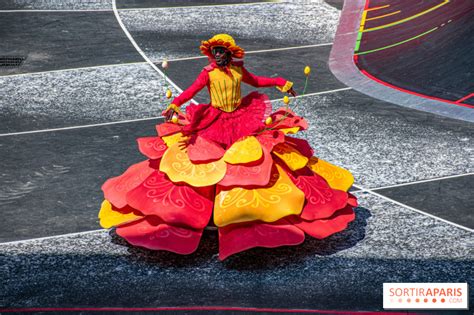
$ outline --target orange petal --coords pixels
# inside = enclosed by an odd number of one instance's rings
[[[331,188],[346,191],[351,187],[354,181],[354,178],[351,173],[347,170],[315,157],[311,157],[308,164],[312,171],[321,176],[327,181]]]
[[[119,211],[115,211],[112,206],[108,200],[104,200],[102,203],[101,208],[98,215],[100,222],[101,227],[106,229],[122,224],[127,223],[143,218],[141,215],[137,215],[133,212],[123,213]]]
[[[224,157],[224,161],[231,164],[243,164],[251,162],[258,160],[262,157],[262,148],[257,138],[253,136],[250,136],[238,141],[237,141],[225,152]]]
[[[225,176],[226,170],[226,164],[223,159],[207,163],[195,164],[190,161],[185,146],[175,142],[164,154],[160,163],[160,171],[166,173],[173,182],[184,182],[189,184],[192,186],[201,187],[213,185],[220,181]]]
[[[303,168],[308,163],[309,159],[302,154],[294,147],[286,143],[282,143],[275,146],[272,152],[283,161],[284,161],[289,168],[294,171]]]

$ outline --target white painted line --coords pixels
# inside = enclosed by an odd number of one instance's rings
[[[10,133],[0,134],[0,137],[28,134],[49,132],[60,131],[85,128],[96,127],[116,124],[120,124],[141,121],[150,120],[163,118],[163,116],[157,116],[155,117],[144,118],[136,119],[119,121],[93,124],[64,127],[48,129],[37,130],[17,132]]]
[[[462,229],[470,232],[474,232],[474,230],[466,227],[447,220],[436,216],[431,214],[415,208],[399,202],[383,195],[377,193],[369,189],[367,189],[361,186],[355,185],[352,186],[357,188],[386,200],[392,203],[394,203],[400,206],[419,213],[432,218],[436,220],[441,221],[448,224]]]
[[[63,237],[81,235],[93,233],[95,232],[106,231],[106,229],[100,229],[96,230],[93,230],[80,232],[70,233],[58,235],[44,237],[36,238],[21,240],[14,241],[0,242],[0,246],[3,245],[9,245],[33,241],[37,241],[51,239]]]
[[[164,116],[157,116],[153,117],[135,119],[119,121],[100,123],[84,125],[73,126],[56,128],[27,131],[16,132],[0,134],[0,138],[1,137],[20,135],[29,134],[50,132],[77,129],[95,127],[118,124],[128,123],[142,121],[157,119],[162,119]],[[303,95],[298,95],[296,98],[308,97],[309,96],[319,95],[339,92],[352,89],[353,88],[348,87],[332,90],[310,93]],[[280,101],[282,98],[270,100],[272,102]]]
[[[245,51],[245,54],[252,54],[268,52],[282,51],[300,49],[311,48],[315,47],[330,46],[333,44],[331,43],[320,43],[322,44],[307,45],[288,47],[269,49],[261,50],[249,51]],[[196,56],[192,57],[187,57],[171,59],[166,59],[170,62],[189,60],[193,60],[200,59],[209,58],[206,56]],[[155,63],[158,63],[162,61],[160,61],[155,61]]]
[[[53,70],[43,71],[24,73],[14,74],[4,75],[0,75],[0,79],[4,78],[5,77],[12,77],[23,76],[34,75],[52,73],[63,72],[79,70],[85,70],[99,68],[115,67],[122,66],[134,65],[147,64],[146,60],[141,62],[119,63],[115,64],[103,65],[91,66],[72,68]]]
[[[112,0],[112,5],[114,14],[120,26],[132,44],[141,56],[146,60],[149,65],[163,77],[165,77],[168,82],[169,82],[180,94],[183,90],[179,87],[162,72],[146,55],[137,44],[129,32],[126,28],[122,20],[121,19],[116,6],[116,0]],[[192,99],[191,102],[198,103]]]
[[[141,62],[137,62],[123,63],[114,64],[83,67],[54,70],[35,72],[16,74],[6,75],[0,76],[0,80],[3,77],[10,77],[31,75],[60,72],[89,69],[100,68],[121,66],[143,64],[148,63],[145,61]],[[322,44],[309,45],[289,47],[278,48],[262,50],[251,51],[247,51],[246,54],[252,54],[266,52],[282,51],[300,49],[316,47],[329,46],[333,43],[320,43]],[[194,56],[192,57],[185,57],[181,58],[169,59],[163,58],[170,62],[201,59],[207,58],[207,56]],[[152,63],[160,63],[164,60],[156,60]]]
[[[0,246],[5,245],[11,245],[29,242],[35,241],[39,241],[58,238],[64,237],[75,236],[83,235],[98,232],[104,231],[108,231],[111,229],[99,229],[95,230],[92,230],[80,232],[62,234],[44,237],[27,239],[14,241],[0,242]],[[212,231],[217,231],[217,227],[211,226],[207,226],[203,229],[205,230]]]
[[[58,9],[57,10],[51,9],[16,9],[14,10],[0,10],[0,13],[39,13],[60,12],[110,12],[113,10],[109,9]]]
[[[474,171],[470,173],[466,173],[457,175],[453,175],[428,179],[398,184],[373,188],[368,188],[373,191],[376,190],[380,190],[390,188],[400,187],[422,183],[438,181],[448,179],[462,177],[467,176],[474,175]]]

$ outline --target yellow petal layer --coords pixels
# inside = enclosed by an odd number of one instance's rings
[[[277,144],[273,149],[273,153],[287,164],[290,169],[294,171],[303,168],[308,163],[309,159],[305,156],[300,153],[297,149],[292,146],[285,143]]]
[[[281,167],[276,165],[278,171],[273,174],[269,185],[261,188],[247,189],[240,187],[236,187],[229,190],[223,190],[216,194],[214,212],[214,222],[216,226],[221,227],[234,223],[244,222],[258,220],[269,222],[273,222],[289,215],[296,215],[301,213],[304,203],[304,193],[298,188],[295,185]]]
[[[231,164],[243,164],[251,162],[258,160],[262,157],[263,152],[259,141],[253,135],[242,140],[236,142],[225,152],[224,157],[224,161]]]
[[[219,160],[208,163],[195,164],[190,161],[185,147],[179,143],[175,143],[169,147],[167,151],[165,151],[160,163],[160,171],[166,173],[172,182],[185,182],[193,186],[200,187],[209,186],[217,183],[225,176],[226,170],[226,164],[222,158]]]
[[[345,169],[332,164],[316,157],[312,157],[308,163],[308,165],[312,170],[314,172],[323,177],[328,183],[331,188],[339,190],[347,191],[352,185],[354,181],[354,177],[349,171]]]
[[[102,202],[101,208],[98,215],[100,222],[101,227],[107,229],[121,224],[126,223],[137,220],[142,218],[142,216],[136,215],[132,212],[125,214],[113,210],[111,204],[107,199]]]
[[[185,141],[187,138],[186,136],[185,138],[181,132],[168,136],[165,136],[161,137],[168,147],[171,147],[172,145],[181,141]]]
[[[290,127],[292,128],[288,128],[278,129],[281,131],[286,134],[295,134],[299,131],[300,127]]]

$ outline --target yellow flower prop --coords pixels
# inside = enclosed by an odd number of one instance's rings
[[[172,91],[169,89],[167,89],[166,94],[166,96],[168,99],[172,97]]]
[[[311,71],[311,68],[308,66],[307,65],[304,69],[304,73],[307,77],[310,73]]]

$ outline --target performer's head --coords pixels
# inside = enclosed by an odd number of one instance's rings
[[[212,47],[211,52],[218,66],[223,67],[227,66],[231,60],[231,54],[229,50],[222,46],[216,46]]]
[[[206,41],[202,41],[200,48],[201,52],[209,57],[210,61],[214,60],[218,66],[227,66],[234,57],[239,59],[244,57],[244,50],[236,44],[234,40],[230,35],[226,34],[219,34],[214,36],[210,39]]]

